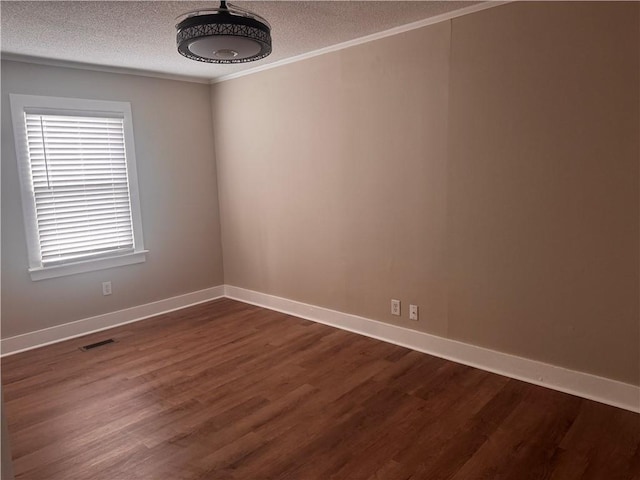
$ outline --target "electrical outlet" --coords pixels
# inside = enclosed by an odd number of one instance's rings
[[[105,281],[107,282],[102,282],[102,292],[104,296],[107,296],[112,294],[112,288],[111,281]]]
[[[396,316],[400,316],[401,314],[401,307],[400,300],[391,299],[391,314]]]
[[[418,321],[418,306],[416,305],[410,305],[409,312],[409,319],[411,320]]]

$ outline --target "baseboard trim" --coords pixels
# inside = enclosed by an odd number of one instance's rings
[[[224,286],[224,295],[228,298],[233,299],[328,325],[443,358],[491,372],[635,412],[640,412],[640,387],[606,378],[504,353],[369,319],[254,291],[228,285]]]
[[[224,285],[213,287],[125,309],[91,317],[68,323],[3,339],[0,343],[0,349],[2,357],[29,350],[122,325],[139,321],[144,319],[220,298],[224,296]]]
[[[0,343],[0,351],[2,357],[104,330],[224,297],[303,318],[387,342],[509,377],[621,408],[640,413],[640,387],[610,379],[492,350],[378,321],[329,309],[229,285],[222,285],[118,311],[104,314],[37,331],[2,339]]]

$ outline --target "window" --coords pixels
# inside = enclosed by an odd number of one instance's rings
[[[31,279],[37,280],[141,262],[145,261],[137,184],[130,103],[11,94],[10,99],[20,178]]]

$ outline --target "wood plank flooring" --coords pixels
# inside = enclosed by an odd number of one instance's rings
[[[2,359],[2,377],[16,478],[34,480],[172,480],[176,479],[249,480],[326,480],[549,479],[640,480],[640,415],[499,376],[354,334],[227,299],[223,299]],[[113,337],[117,342],[84,352],[78,347]]]

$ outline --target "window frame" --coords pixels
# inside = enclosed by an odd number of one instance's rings
[[[130,102],[124,102],[16,94],[9,94],[17,162],[28,256],[28,271],[33,281],[146,262],[147,251],[144,247],[142,220],[140,205],[132,116]],[[37,222],[37,217],[26,132],[25,115],[26,111],[50,114],[105,116],[121,116],[124,120],[124,130],[125,150],[134,245],[133,252],[107,255],[100,257],[48,266],[43,266],[40,251]]]

